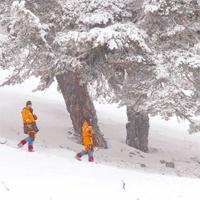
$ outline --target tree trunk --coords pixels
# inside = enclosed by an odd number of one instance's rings
[[[106,148],[107,148],[107,144],[102,135],[98,125],[98,122],[96,113],[95,108],[91,99],[88,92],[87,85],[85,84],[81,84],[80,79],[77,74],[73,72],[68,72],[70,73],[65,73],[57,76],[56,78],[61,91],[65,101],[67,109],[70,115],[75,133],[79,135],[81,135],[81,130],[82,124],[84,119],[89,117],[91,119],[92,126],[94,130],[94,140],[95,146]]]
[[[148,114],[137,112],[135,112],[133,108],[128,106],[127,109],[128,122],[126,125],[127,134],[126,143],[130,146],[138,149],[144,152],[147,152],[148,150],[148,144],[149,126],[149,119]]]

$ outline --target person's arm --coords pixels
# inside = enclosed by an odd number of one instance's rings
[[[34,119],[37,120],[38,118],[36,114],[33,114]]]
[[[32,108],[30,108],[30,112],[31,112],[34,119],[36,121],[38,118],[36,114],[34,114],[34,112]]]
[[[88,132],[87,130],[90,141],[90,144],[93,145],[94,145],[93,139],[94,135],[94,133],[92,127],[88,127]]]
[[[22,112],[22,116],[24,123],[28,124],[29,122],[30,124],[29,112],[27,110],[23,109]]]

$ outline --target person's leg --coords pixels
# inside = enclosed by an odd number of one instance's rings
[[[27,143],[29,144],[33,144],[33,138],[30,136],[28,136],[28,137],[24,139],[21,141],[20,142],[18,145],[18,147],[22,147],[23,146]]]
[[[88,153],[88,147],[86,146],[84,146],[84,150],[83,150],[79,153],[76,155],[76,158],[80,160],[82,157]]]
[[[24,139],[19,142],[21,143],[18,143],[18,147],[20,148],[24,146],[27,142],[27,138]]]
[[[27,140],[28,144],[28,150],[29,152],[33,152],[33,145],[35,138],[35,134],[36,133],[33,132],[29,133],[29,137],[27,138],[28,142]]]
[[[33,139],[30,135],[28,138],[28,151],[31,152],[33,151]]]
[[[82,150],[81,152],[76,155],[77,160],[78,159],[81,159],[83,156],[87,154],[88,153],[84,151],[86,150]]]
[[[94,161],[93,150],[90,149],[88,152],[88,158],[89,162],[93,162]]]

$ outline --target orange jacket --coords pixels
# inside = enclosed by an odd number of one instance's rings
[[[37,120],[37,116],[33,114],[30,108],[28,107],[24,107],[21,113],[22,114],[22,118],[24,123],[29,123],[27,124],[32,123],[33,123]]]
[[[87,146],[92,145],[92,146],[94,145],[93,140],[93,130],[91,126],[90,127],[87,121],[84,121],[83,125],[82,126],[82,135],[83,145],[87,147]]]

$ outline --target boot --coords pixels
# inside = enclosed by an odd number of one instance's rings
[[[81,161],[81,157],[82,157],[80,153],[76,154],[75,158],[80,161]]]
[[[94,157],[93,156],[89,156],[89,162],[94,162]]]
[[[30,152],[34,152],[33,147],[32,143],[31,145],[30,143],[28,146],[28,151]]]
[[[20,148],[22,147],[27,143],[25,139],[21,141],[17,146]]]

